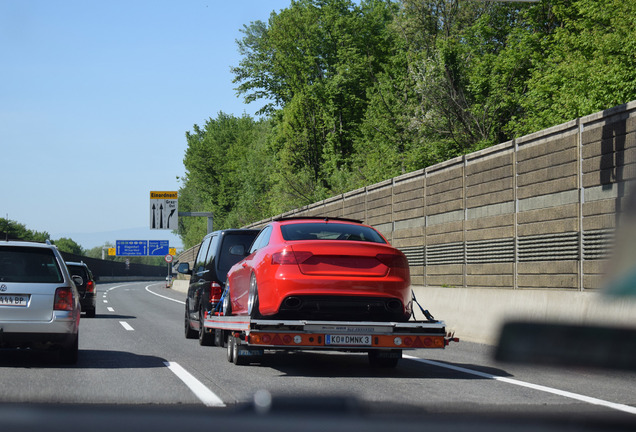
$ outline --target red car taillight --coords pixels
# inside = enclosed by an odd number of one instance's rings
[[[88,281],[86,285],[86,289],[85,291],[89,293],[93,293],[95,289],[95,285],[93,281]]]
[[[409,268],[408,262],[405,256],[401,255],[387,254],[379,254],[375,256],[380,262],[388,267],[393,268]]]
[[[310,252],[305,251],[301,252],[295,252],[289,249],[285,249],[283,251],[272,254],[271,263],[273,265],[286,265],[301,264],[309,258],[314,255]]]
[[[220,300],[222,293],[222,288],[220,284],[216,282],[211,282],[210,288],[209,301],[212,302],[217,302]]]
[[[67,287],[62,287],[56,289],[54,300],[54,310],[58,310],[71,311],[74,309],[74,299],[72,289]]]

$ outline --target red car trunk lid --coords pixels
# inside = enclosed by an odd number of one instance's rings
[[[347,276],[370,277],[382,277],[388,274],[391,264],[397,260],[386,258],[390,256],[399,260],[400,255],[393,249],[380,244],[371,243],[336,241],[313,241],[300,244],[294,244],[292,248],[301,272],[306,275],[323,276]]]

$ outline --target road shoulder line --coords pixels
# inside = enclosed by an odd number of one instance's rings
[[[435,366],[437,366],[489,379],[532,389],[561,396],[596,405],[602,406],[631,414],[636,414],[636,407],[607,401],[591,397],[549,387],[530,383],[514,379],[494,375],[436,361],[423,359],[414,356],[404,355],[405,358]]]

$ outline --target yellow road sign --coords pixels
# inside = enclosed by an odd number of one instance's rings
[[[178,199],[178,191],[151,191],[150,194],[150,199],[171,199],[173,200]]]
[[[178,191],[150,191],[150,229],[161,229],[176,230],[178,226]]]

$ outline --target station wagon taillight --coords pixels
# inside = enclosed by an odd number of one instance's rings
[[[70,287],[61,287],[56,289],[54,300],[54,310],[72,311],[74,307],[74,302],[73,293]]]

